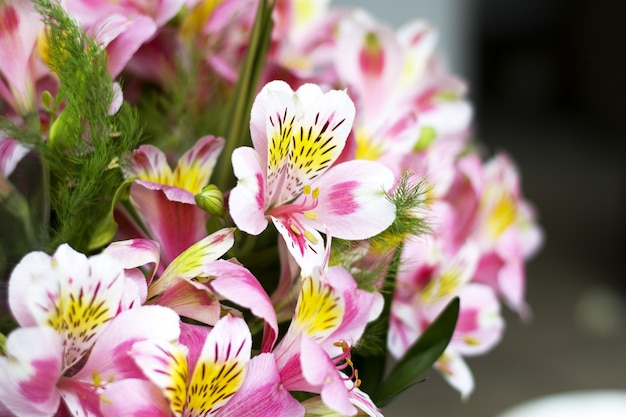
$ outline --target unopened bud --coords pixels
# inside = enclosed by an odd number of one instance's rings
[[[209,185],[204,186],[200,193],[196,194],[195,197],[196,204],[202,209],[213,215],[222,216],[224,213],[224,199],[222,193],[217,186],[212,184],[207,184]]]

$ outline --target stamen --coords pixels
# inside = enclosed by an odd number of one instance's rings
[[[319,217],[318,216],[315,212],[311,211],[305,211],[303,214],[305,218],[309,219],[310,220],[315,220]]]
[[[290,229],[297,235],[301,235],[301,231],[299,230],[295,224],[291,223],[290,225]],[[305,235],[306,237],[306,233],[310,233],[307,231],[306,230]]]
[[[310,185],[305,185],[303,188],[303,192],[306,196],[307,195],[311,193],[311,189]]]
[[[317,199],[318,198],[320,193],[320,189],[319,188],[315,188],[312,193],[312,197],[313,199]],[[308,186],[309,188],[310,190],[310,186]]]
[[[305,238],[310,242],[313,244],[317,244],[318,240],[317,239],[310,231],[306,230],[305,229],[304,234]]]
[[[350,390],[360,387],[361,381],[359,378],[357,369],[355,369],[354,364],[351,359],[351,347],[344,339],[339,341],[332,344],[337,347],[341,347],[343,353],[338,357],[335,360],[336,365],[339,370],[342,370],[348,367],[352,369],[351,375],[344,378],[346,380],[353,380],[354,386]],[[340,362],[345,361],[344,364]]]

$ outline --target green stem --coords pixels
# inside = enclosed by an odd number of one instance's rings
[[[272,28],[271,12],[274,6],[274,0],[268,4],[268,0],[263,0],[259,3],[249,45],[233,96],[229,116],[225,118],[227,124],[222,130],[226,139],[225,145],[217,164],[216,171],[216,183],[221,190],[231,189],[235,182],[230,159],[234,149],[248,143],[249,120],[253,99],[257,91],[257,87],[269,45]]]
[[[386,275],[382,290],[384,302],[383,310],[378,318],[367,326],[364,333],[367,334],[369,329],[372,335],[369,344],[376,344],[379,348],[376,353],[368,355],[361,355],[357,349],[353,356],[353,360],[359,371],[359,375],[361,379],[361,389],[371,395],[377,391],[385,375],[387,352],[386,339],[390,326],[391,308],[395,290],[398,268],[402,251],[402,245],[395,250]]]

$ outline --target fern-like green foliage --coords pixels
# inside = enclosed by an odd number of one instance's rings
[[[62,109],[56,114],[52,114],[53,119],[47,141],[41,140],[36,145],[47,173],[50,213],[50,225],[41,225],[48,234],[47,250],[51,251],[63,242],[68,242],[77,250],[86,252],[95,230],[107,215],[112,198],[123,179],[119,166],[124,160],[126,154],[138,145],[141,131],[135,112],[125,104],[113,115],[108,114],[115,94],[112,80],[107,70],[107,55],[105,50],[80,29],[77,23],[68,16],[57,2],[52,0],[35,0],[37,10],[48,27],[47,44],[47,63],[61,82],[54,101],[54,109]]]

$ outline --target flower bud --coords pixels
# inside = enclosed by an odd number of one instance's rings
[[[201,192],[195,195],[195,199],[197,206],[213,215],[222,216],[224,213],[224,203],[223,194],[216,185],[212,184],[208,184],[202,188]]]

